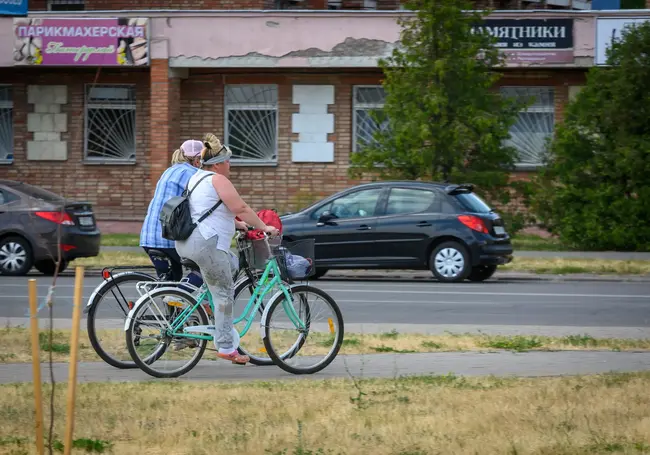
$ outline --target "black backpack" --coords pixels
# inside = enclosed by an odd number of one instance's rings
[[[165,202],[161,209],[159,216],[162,229],[162,237],[168,240],[186,240],[192,234],[198,223],[200,223],[219,207],[222,201],[220,200],[209,210],[199,218],[196,224],[192,221],[189,202],[189,197],[196,187],[206,178],[214,174],[211,173],[202,177],[192,190],[188,192],[189,182],[182,194],[171,198]]]

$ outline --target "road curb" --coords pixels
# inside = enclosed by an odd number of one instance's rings
[[[491,279],[485,282],[539,281],[562,282],[650,282],[650,275],[608,275],[586,274],[569,274],[565,275],[549,274],[540,274],[521,272],[501,272],[497,271]],[[420,282],[439,282],[427,271],[386,271],[364,270],[351,270],[349,271],[330,271],[325,276],[314,282],[327,281],[349,281]],[[96,268],[86,268],[85,277],[100,277],[102,269]],[[58,275],[64,277],[74,277],[74,269],[70,268]],[[32,272],[27,276],[44,276],[38,272]],[[154,268],[148,269],[141,269],[147,273],[154,273]]]

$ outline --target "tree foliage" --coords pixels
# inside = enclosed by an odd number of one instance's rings
[[[503,55],[493,46],[494,40],[484,29],[472,27],[481,23],[486,13],[470,12],[473,4],[460,0],[411,0],[406,6],[416,14],[399,20],[402,30],[400,44],[388,59],[379,62],[385,76],[383,84],[386,94],[384,109],[374,114],[375,121],[386,126],[375,133],[371,142],[352,154],[350,173],[354,178],[369,172],[383,179],[428,179],[437,181],[472,182],[490,202],[508,203],[510,193],[505,190],[518,153],[513,148],[504,146],[510,128],[524,102],[502,97],[494,87],[501,75],[494,69],[503,64]]]
[[[621,40],[616,40],[607,52],[607,67],[593,67],[588,74],[587,83],[566,109],[564,123],[558,127],[546,161],[546,165],[536,182],[539,186],[532,201],[534,210],[544,224],[569,244],[582,249],[606,249],[629,250],[650,248],[650,93],[647,88],[650,77],[650,21],[624,30]]]

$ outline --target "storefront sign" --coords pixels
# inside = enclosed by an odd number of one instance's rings
[[[14,29],[15,39],[13,56],[15,65],[74,66],[145,66],[149,64],[148,18],[96,18],[63,19],[31,18],[29,19],[14,19]]]
[[[26,16],[28,11],[28,0],[0,0],[0,16]]]
[[[595,63],[597,65],[606,65],[607,57],[606,52],[614,39],[619,40],[622,38],[622,32],[624,28],[634,24],[638,24],[650,20],[650,17],[638,18],[598,18],[596,26],[596,40]]]
[[[552,63],[573,63],[573,19],[485,19],[482,24],[476,26],[473,30],[481,29],[498,39],[494,46],[500,49],[506,54],[508,63],[518,63],[522,64],[531,63],[545,64]]]

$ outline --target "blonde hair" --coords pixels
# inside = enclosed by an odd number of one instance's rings
[[[190,157],[188,157],[184,154],[183,150],[179,148],[173,152],[171,163],[171,165],[174,165],[189,162],[191,161]]]
[[[216,136],[216,135],[209,133],[204,136],[203,141],[204,147],[201,152],[201,166],[203,167],[204,163],[209,160],[215,158],[219,157],[226,156],[226,160],[229,159],[232,153],[228,147],[224,146]]]

